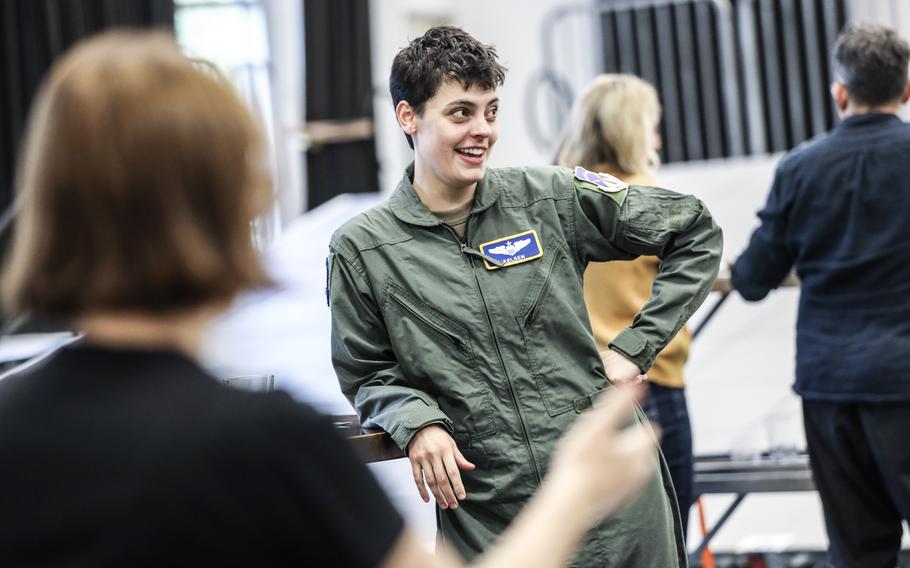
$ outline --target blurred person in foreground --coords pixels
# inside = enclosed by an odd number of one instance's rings
[[[654,171],[659,165],[660,136],[658,130],[662,110],[657,93],[652,86],[634,75],[605,74],[593,79],[575,105],[556,160],[559,165],[571,167],[577,165],[592,171],[610,174],[631,185],[656,186]],[[648,373],[648,393],[641,405],[649,419],[660,426],[662,450],[667,462],[679,505],[684,535],[688,526],[688,514],[692,498],[693,472],[692,434],[684,386],[683,367],[688,357],[691,336],[684,325],[660,353]],[[660,270],[660,259],[655,256],[642,256],[632,261],[589,263],[584,274],[584,297],[598,350],[603,351],[624,328],[629,326],[650,297],[653,282]]]
[[[533,167],[486,168],[498,136],[499,87],[506,76],[495,50],[459,28],[440,26],[431,29],[397,53],[391,69],[390,88],[398,122],[415,155],[388,201],[346,222],[332,237],[328,259],[333,361],[342,388],[365,423],[385,430],[410,458],[415,485],[424,500],[435,497],[440,539],[467,559],[487,550],[534,492],[551,466],[554,444],[599,393],[616,385],[640,384],[656,356],[705,298],[716,277],[723,236],[702,202],[661,188],[642,188],[585,168]],[[673,488],[659,451],[651,457],[661,465],[639,498],[590,532],[572,565],[672,567],[687,563]],[[637,317],[601,353],[594,342],[584,302],[582,276],[588,262],[633,258],[656,254],[663,260],[651,297]]]
[[[198,71],[165,34],[108,33],[81,43],[55,64],[35,101],[18,176],[18,222],[2,278],[3,309],[10,315],[56,316],[70,321],[85,337],[22,370],[10,372],[0,382],[0,563],[5,566],[56,565],[76,566],[257,565],[426,567],[460,565],[448,556],[432,557],[403,522],[368,471],[326,420],[282,393],[254,393],[229,390],[196,363],[203,329],[243,290],[271,285],[251,244],[251,221],[271,204],[260,131],[232,89],[220,79]],[[642,426],[618,431],[632,413],[634,393],[612,393],[563,439],[548,480],[499,544],[477,562],[485,566],[560,566],[588,528],[636,494],[653,473],[653,440]]]
[[[838,38],[833,49],[835,78],[831,91],[841,121],[833,130],[798,146],[780,160],[766,205],[759,213],[761,224],[732,269],[732,285],[748,301],[762,300],[794,267],[801,284],[797,327],[796,392],[802,398],[804,426],[814,480],[822,501],[832,560],[836,567],[895,567],[901,543],[903,521],[910,520],[910,326],[910,129],[896,114],[909,97],[908,66],[910,46],[891,29],[877,25],[850,25]]]

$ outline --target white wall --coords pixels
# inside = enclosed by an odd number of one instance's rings
[[[303,24],[303,5],[296,2],[270,2],[263,3],[269,30],[269,44],[270,48],[275,130],[273,136],[277,174],[276,186],[282,224],[286,224],[301,214],[304,210],[307,199],[306,177],[303,140],[300,136],[290,134],[299,130],[304,119],[305,97],[304,81],[305,71]]]
[[[849,4],[849,18],[854,21],[871,22],[876,22],[894,27],[906,38],[910,29],[910,4],[905,0],[852,0]]]

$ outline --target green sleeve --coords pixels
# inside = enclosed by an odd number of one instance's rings
[[[693,196],[681,194],[657,187],[631,186],[619,190],[605,191],[575,178],[576,211],[575,220],[576,249],[581,262],[632,259],[642,255],[654,255],[660,258],[660,270],[654,281],[650,298],[629,326],[613,339],[609,346],[634,362],[645,372],[650,368],[656,357],[702,303],[710,291],[717,276],[723,245],[722,233],[703,203]]]
[[[342,254],[338,249],[331,248],[328,260],[327,291],[332,320],[331,341],[332,360],[342,391],[352,403],[364,426],[380,428],[388,432],[399,447],[405,451],[412,437],[422,428],[431,424],[439,424],[452,433],[452,421],[442,412],[435,400],[426,393],[410,385],[402,372],[388,336],[387,329],[372,292],[367,276],[356,257]]]

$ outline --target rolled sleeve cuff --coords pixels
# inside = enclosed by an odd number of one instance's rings
[[[731,271],[731,285],[740,295],[745,301],[759,301],[765,298],[770,291],[772,287],[761,285],[754,281],[749,279],[750,274],[747,268],[736,263]]]
[[[656,351],[647,341],[641,332],[631,328],[627,328],[622,331],[607,345],[612,349],[618,352],[637,365],[642,372],[646,372],[653,364],[656,357]]]
[[[409,442],[418,431],[427,426],[433,424],[437,424],[443,427],[451,434],[454,432],[452,422],[438,407],[430,406],[425,407],[409,414],[407,418],[400,423],[394,430],[389,433],[394,442],[406,453]]]

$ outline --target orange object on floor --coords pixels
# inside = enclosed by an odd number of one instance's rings
[[[703,540],[708,534],[707,524],[701,497],[699,497],[695,502],[698,512],[699,524]],[[700,559],[702,568],[716,568],[716,563],[713,554],[706,545],[700,556]]]

